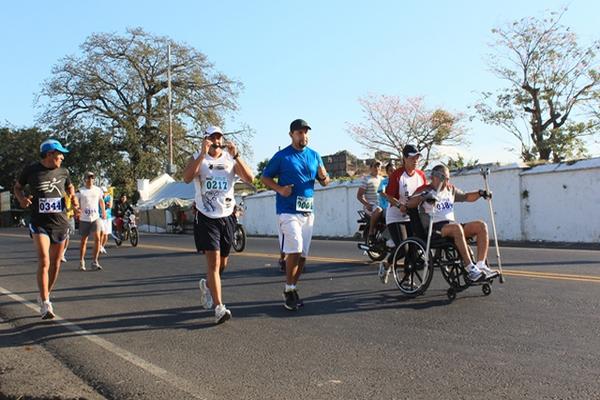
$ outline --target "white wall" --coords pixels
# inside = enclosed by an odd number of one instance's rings
[[[517,240],[600,243],[600,158],[577,162],[573,164],[550,164],[529,169],[515,164],[508,166],[492,168],[489,184],[494,195],[493,202],[499,240]],[[315,187],[315,224],[314,235],[330,237],[352,237],[357,229],[357,210],[361,208],[356,198],[359,183],[347,182],[325,188]],[[270,191],[246,197],[247,210],[244,222],[249,234],[277,235],[274,192]],[[457,220],[464,221],[483,219],[491,227],[489,209],[486,201],[481,199],[474,203],[459,203],[456,207]],[[477,169],[452,175],[451,181],[465,192],[484,188],[483,179]]]
[[[600,169],[581,170],[535,174],[523,173],[522,178],[523,191],[527,190],[527,197],[523,199],[523,210],[524,240],[535,240],[577,242],[591,242],[600,243]]]
[[[359,183],[345,182],[340,184],[333,184],[327,187],[315,186],[315,198],[314,202],[315,212],[315,218],[314,235],[332,237],[352,237],[356,231],[358,226],[356,222],[358,215],[356,211],[361,208],[360,203],[356,199]],[[249,235],[277,235],[277,220],[275,212],[275,194],[272,190],[247,197],[244,200],[247,208],[243,222]]]

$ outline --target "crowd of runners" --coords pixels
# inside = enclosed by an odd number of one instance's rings
[[[69,152],[60,142],[50,139],[40,144],[40,160],[23,170],[14,186],[14,193],[22,208],[31,208],[30,230],[39,261],[37,273],[39,311],[43,319],[53,319],[55,314],[50,297],[59,273],[61,263],[66,261],[65,252],[70,236],[74,231],[74,218],[79,217],[80,247],[79,269],[86,270],[85,257],[89,235],[94,237],[91,268],[101,271],[100,257],[112,232],[112,209],[114,213],[115,229],[121,230],[125,213],[134,211],[123,193],[115,204],[106,187],[96,187],[94,172],[85,173],[83,186],[76,191],[68,171],[61,164]],[[386,177],[381,176],[381,162],[373,162],[358,191],[357,198],[371,219],[374,228],[378,219],[384,217],[395,246],[412,233],[408,208],[422,208],[425,215],[434,215],[433,223],[439,235],[453,239],[464,262],[469,278],[474,281],[487,278],[495,274],[485,263],[488,247],[487,227],[481,220],[460,225],[454,219],[454,202],[471,201],[492,195],[484,190],[465,193],[449,183],[449,170],[442,165],[433,168],[429,181],[418,165],[421,154],[415,146],[409,144],[403,148],[402,166],[395,170],[393,163],[386,165]],[[232,314],[223,302],[221,276],[228,263],[236,221],[233,213],[235,208],[234,183],[239,179],[250,184],[255,177],[233,142],[225,140],[225,134],[218,126],[210,126],[205,131],[201,147],[189,160],[183,172],[185,183],[193,182],[195,190],[194,210],[194,238],[197,249],[203,253],[207,264],[206,277],[199,280],[200,303],[203,308],[214,309],[215,323],[219,324],[231,318]],[[331,182],[319,153],[308,147],[310,126],[301,118],[290,123],[289,134],[291,144],[274,154],[263,171],[261,179],[265,186],[276,192],[276,209],[280,251],[279,263],[285,272],[285,282],[282,293],[284,308],[295,312],[304,305],[299,293],[299,282],[308,258],[314,225],[314,182],[326,187]],[[465,239],[469,237],[477,237],[477,259],[473,260],[467,250]],[[378,273],[382,282],[387,283],[391,259],[381,262]],[[436,213],[428,212],[427,207],[437,207]]]

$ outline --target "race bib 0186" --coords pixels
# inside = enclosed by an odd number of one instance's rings
[[[313,197],[309,197],[297,196],[296,203],[296,211],[303,212],[313,212]]]
[[[39,198],[39,213],[58,213],[62,212],[62,197],[56,198]]]

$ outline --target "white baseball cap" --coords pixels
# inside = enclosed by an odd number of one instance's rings
[[[216,126],[210,126],[205,130],[204,135],[204,137],[208,137],[216,133],[223,135],[223,133],[220,127]]]

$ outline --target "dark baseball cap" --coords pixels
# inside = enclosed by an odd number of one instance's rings
[[[300,130],[305,128],[309,130],[311,129],[311,128],[305,120],[301,119],[297,119],[293,121],[292,121],[290,125],[290,132],[292,132],[296,130]]]
[[[408,144],[406,145],[405,145],[402,151],[403,157],[412,157],[416,155],[422,156],[420,155],[422,155],[414,145]]]

